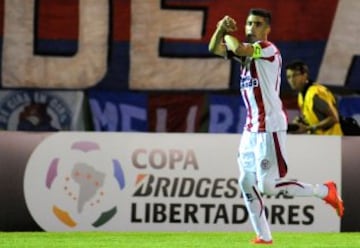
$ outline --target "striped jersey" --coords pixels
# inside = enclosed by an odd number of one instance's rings
[[[243,58],[241,65],[240,89],[247,111],[247,116],[244,129],[250,132],[266,132],[285,131],[287,128],[287,117],[280,97],[281,75],[282,60],[280,52],[274,44],[268,41],[259,41],[252,44],[254,48],[254,52],[253,56]]]

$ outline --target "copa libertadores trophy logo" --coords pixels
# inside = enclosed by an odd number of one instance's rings
[[[35,150],[29,160],[26,168],[24,180],[24,189],[26,204],[34,220],[46,231],[93,230],[99,230],[106,229],[106,225],[116,216],[121,207],[121,193],[125,187],[125,175],[120,161],[107,155],[106,151],[102,150],[101,146],[98,142],[85,139],[64,139],[61,134],[44,140]],[[69,138],[69,135],[63,136]]]

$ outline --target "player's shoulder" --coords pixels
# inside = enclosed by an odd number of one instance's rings
[[[267,40],[263,40],[265,41],[260,41],[256,42],[257,46],[261,48],[262,51],[266,54],[276,54],[281,55],[281,53],[277,46],[272,42]]]
[[[263,49],[268,48],[268,47],[272,47],[277,48],[275,44],[273,42],[266,40],[261,40],[254,43],[258,45]]]

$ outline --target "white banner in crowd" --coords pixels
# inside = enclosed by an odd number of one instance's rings
[[[4,6],[4,21],[5,25],[4,32],[2,56],[2,82],[4,86],[15,88],[17,87],[58,88],[84,88],[94,86],[105,75],[106,70],[108,43],[108,29],[109,3],[104,0],[79,0],[79,24],[78,51],[75,55],[70,57],[62,56],[42,56],[34,54],[35,17],[34,16],[37,4],[35,0],[21,1],[23,0],[6,0]]]
[[[240,136],[232,134],[170,134],[140,133],[109,133],[59,132],[44,139],[33,152],[27,164],[24,179],[24,188],[26,204],[34,220],[46,231],[77,231],[81,230],[120,231],[252,231],[237,182],[239,174],[236,160],[238,144]],[[341,137],[331,137],[289,136],[288,147],[289,177],[299,179],[311,183],[319,183],[331,179],[341,184]],[[273,231],[340,232],[340,221],[333,209],[317,198],[297,198],[290,199],[282,194],[264,198]]]
[[[330,85],[335,85],[340,86],[345,85],[354,57],[360,53],[360,49],[357,42],[360,31],[360,26],[355,24],[360,21],[359,15],[356,14],[360,12],[360,2],[356,0],[340,0],[337,5],[337,9],[327,43],[322,63],[321,64],[317,81]],[[342,46],[338,46],[339,42],[343,44]],[[351,46],[354,49],[346,49]],[[350,36],[347,34],[355,34]]]

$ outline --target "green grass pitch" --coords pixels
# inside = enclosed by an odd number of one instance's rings
[[[188,247],[199,248],[240,248],[264,246],[250,244],[249,240],[254,237],[254,233],[230,232],[116,232],[36,232],[0,232],[0,248],[58,248],[120,248],[184,248]],[[273,234],[274,242],[270,247],[287,247],[285,248],[300,247],[311,248],[315,247],[324,248],[330,247],[339,248],[352,248],[360,247],[360,233],[355,232],[351,233],[282,233],[276,232]]]

